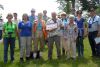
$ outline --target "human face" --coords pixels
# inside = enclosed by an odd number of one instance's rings
[[[23,14],[23,16],[22,17],[24,21],[28,21],[28,15],[27,14]]]
[[[34,16],[35,15],[35,11],[31,11],[31,15]]]
[[[38,19],[42,19],[42,15],[43,17],[42,13],[39,13],[38,15]]]
[[[74,23],[74,19],[73,18],[69,18],[70,23]]]
[[[90,15],[92,18],[95,14],[95,11],[90,11]]]
[[[52,15],[52,19],[56,19],[56,15],[57,16],[55,12],[54,12],[50,15]]]
[[[66,15],[61,15],[61,18],[64,19],[66,18]]]
[[[17,14],[15,13],[13,14],[14,18],[17,18]]]
[[[7,16],[8,22],[12,22],[12,18],[13,18],[12,14],[8,14]]]
[[[46,9],[45,11],[44,9],[43,14],[46,15],[47,13]]]

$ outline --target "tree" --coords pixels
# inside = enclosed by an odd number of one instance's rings
[[[70,11],[70,7],[71,9],[69,2],[70,1],[72,2],[72,9],[76,8],[75,7],[75,1],[77,0],[61,0],[57,0],[58,3],[60,3],[60,8],[62,8],[65,12],[69,13]],[[91,7],[96,8],[96,2],[98,1],[92,0],[88,1],[90,0],[79,0],[82,7],[82,10],[87,10],[91,8]]]
[[[75,0],[57,0],[58,3],[60,4],[59,9],[60,9],[66,12],[66,13],[70,13],[71,12],[71,8],[74,8],[75,6]],[[71,5],[70,1],[72,2],[72,7],[69,5]]]

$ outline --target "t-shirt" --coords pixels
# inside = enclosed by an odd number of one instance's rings
[[[38,31],[42,31],[42,25],[41,21],[38,21],[37,25],[37,29]]]
[[[32,36],[32,23],[29,21],[28,20],[25,24],[23,21],[19,22],[18,27],[18,28],[20,31],[20,35],[21,37],[25,37]]]
[[[6,37],[16,37],[16,32],[15,32],[17,27],[15,23],[13,21],[10,25],[7,21],[6,24],[5,22],[3,26],[4,32],[3,36]]]
[[[79,36],[83,36],[84,34],[84,22],[85,22],[84,18],[80,18],[80,19],[79,21],[77,17],[76,16],[75,21],[76,22],[78,29],[78,34]]]

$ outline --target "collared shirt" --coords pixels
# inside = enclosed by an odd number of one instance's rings
[[[97,16],[91,17],[88,19],[88,31],[91,32],[98,31],[98,26],[100,26],[100,17],[96,15]]]
[[[29,18],[29,20],[33,25],[34,23],[34,21],[38,19],[37,18],[36,16],[32,16],[32,14]]]
[[[61,19],[56,19],[57,27],[57,29],[53,31],[49,32],[48,33],[48,37],[49,37],[56,36],[54,35],[60,36],[60,28],[62,21]],[[54,23],[56,23],[51,19],[49,20],[48,21],[46,24],[47,25]]]

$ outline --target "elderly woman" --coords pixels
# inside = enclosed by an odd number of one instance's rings
[[[73,59],[76,59],[76,39],[78,34],[77,27],[77,26],[74,21],[74,15],[70,15],[69,18],[69,24],[67,26],[67,34],[66,41],[67,39],[67,44],[65,48],[65,49],[67,52],[67,60],[70,59],[71,56]]]
[[[21,23],[20,21],[18,25],[20,36],[20,44],[21,42],[20,49],[20,60],[21,64],[24,60],[23,57],[24,59],[24,52],[25,54],[24,49],[26,49],[26,60],[29,60],[30,55],[30,51],[32,42],[32,23],[30,22],[27,14],[23,14],[22,19]]]
[[[68,23],[67,24],[68,21],[67,14],[64,12],[61,13],[61,17],[62,23],[60,31],[61,29],[61,42],[62,50],[62,54],[65,55],[65,53],[64,46],[66,45],[65,41],[66,43],[65,37],[64,39],[65,35],[66,29],[65,29]]]
[[[8,21],[5,23],[4,24],[3,28],[3,32],[4,46],[4,63],[7,63],[8,59],[8,48],[10,45],[10,52],[11,62],[15,61],[14,60],[14,54],[15,40],[17,31],[17,27],[15,23],[13,22],[12,21],[13,16],[11,15],[13,14],[9,13],[6,18],[7,18]]]
[[[45,22],[42,17],[43,17],[42,13],[38,13],[38,19],[34,22],[34,25],[33,25],[33,30],[36,35],[35,40],[34,40],[35,44],[34,44],[34,54],[33,55],[35,59],[37,57],[37,58],[40,58],[42,56],[43,47],[44,47],[44,32],[45,32]],[[37,47],[40,45],[40,48]],[[39,55],[39,56],[38,55]],[[38,56],[38,57],[37,56]]]

